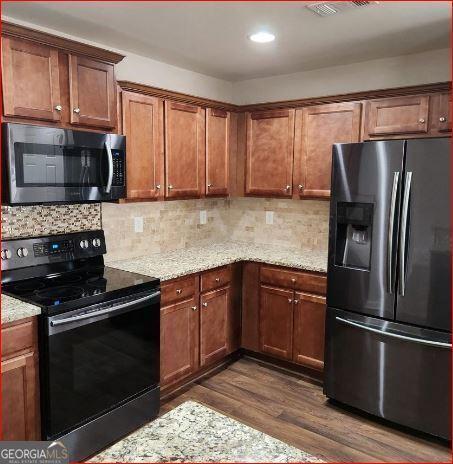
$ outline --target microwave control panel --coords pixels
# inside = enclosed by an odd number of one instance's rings
[[[112,150],[113,164],[113,176],[112,185],[117,186],[123,186],[125,183],[125,173],[124,152],[117,150]]]

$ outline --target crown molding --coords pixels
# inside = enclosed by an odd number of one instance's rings
[[[124,59],[124,55],[104,49],[75,41],[70,39],[64,38],[51,34],[5,21],[1,21],[1,30],[2,36],[14,37],[19,39],[30,40],[34,42],[60,49],[65,52],[86,56],[107,63],[116,64]]]

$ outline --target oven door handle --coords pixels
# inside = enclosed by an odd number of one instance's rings
[[[108,194],[112,191],[111,190],[113,179],[113,157],[110,145],[110,141],[108,137],[105,142],[105,146],[107,154],[108,164],[108,176],[107,183],[105,189],[105,193]]]
[[[106,309],[83,314],[74,316],[67,318],[59,319],[50,321],[50,325],[53,327],[59,326],[95,317],[120,311],[127,308],[153,299],[160,295],[160,291],[156,291],[149,295],[124,303],[116,305],[112,307]]]

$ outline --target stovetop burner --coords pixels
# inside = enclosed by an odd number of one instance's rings
[[[76,298],[80,298],[84,296],[84,289],[79,287],[58,287],[42,290],[35,290],[34,293],[36,296],[38,298],[45,301],[51,299],[55,301],[65,301],[72,300]]]

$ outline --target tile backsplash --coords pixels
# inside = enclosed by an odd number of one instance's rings
[[[92,203],[88,204],[52,205],[12,206],[1,206],[1,225],[2,239],[7,239],[61,234],[80,231],[101,229],[101,207],[99,203]]]
[[[45,205],[12,207],[2,206],[2,239],[58,234],[103,228],[105,232],[108,253],[105,261],[137,257],[156,252],[175,250],[228,240],[258,244],[266,244],[291,248],[327,249],[328,233],[329,201],[250,198],[233,198],[229,199],[207,199],[117,204],[105,203],[101,204]],[[266,212],[273,212],[273,224],[266,224]],[[206,211],[206,224],[202,223],[203,216]],[[136,224],[140,224],[139,231],[135,231]]]

